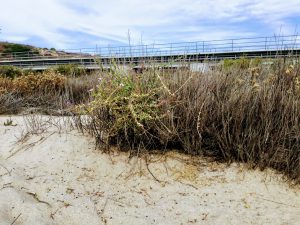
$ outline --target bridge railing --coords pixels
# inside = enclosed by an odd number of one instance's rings
[[[153,57],[177,55],[208,54],[221,53],[244,52],[275,51],[300,49],[300,37],[297,35],[290,35],[288,36],[280,36],[264,37],[248,38],[217,40],[205,41],[187,42],[160,44],[115,46],[96,48],[87,48],[63,50],[54,52],[41,50],[40,52],[35,51],[21,52],[15,52],[7,54],[0,54],[0,61],[9,60],[26,60],[43,59],[82,58],[86,57],[119,58],[144,57]]]
[[[8,65],[13,66],[20,67],[24,69],[43,70],[53,67],[53,68],[61,65],[71,64],[75,64],[83,67],[87,69],[92,68],[109,68],[112,62],[107,58],[102,58],[102,61],[98,61],[93,58],[88,58],[90,59],[71,61],[73,60],[44,60],[40,61],[28,60],[30,61],[18,60],[8,61],[6,62],[0,61],[0,65]],[[207,60],[212,61],[218,61],[221,59],[234,59],[242,57],[237,55],[228,53],[223,55],[220,57],[216,55],[204,56],[201,57],[196,60],[192,58],[185,58],[179,59],[175,57],[174,58],[166,57],[160,57],[148,60],[144,58],[127,58],[123,61],[121,58],[117,59],[112,59],[118,64],[124,65],[129,63],[135,65],[142,64],[145,66],[152,66],[154,65],[159,66],[182,65],[188,63],[188,62],[203,61]],[[275,55],[262,54],[258,55],[254,54],[255,55],[247,55],[247,58],[257,58],[258,56],[261,58],[265,58],[282,57],[286,56],[286,53],[279,53]]]

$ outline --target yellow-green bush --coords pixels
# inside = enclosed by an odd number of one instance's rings
[[[77,77],[85,74],[86,72],[84,68],[82,68],[75,64],[68,64],[66,65],[61,65],[52,69],[57,73],[59,73],[63,75],[68,76]]]
[[[22,75],[22,70],[16,67],[12,66],[0,66],[0,77],[13,78],[17,77]]]
[[[97,122],[101,129],[104,129],[107,135],[106,142],[118,142],[117,138],[123,135],[135,141],[132,142],[138,143],[140,139],[142,139],[149,134],[146,129],[151,129],[150,127],[158,120],[161,115],[161,108],[159,105],[159,95],[164,91],[160,79],[155,75],[151,76],[147,76],[135,74],[126,75],[121,70],[114,70],[110,73],[104,74],[103,75],[99,84],[93,92],[93,101],[84,107],[86,112],[99,118]],[[161,131],[166,128],[161,127]]]
[[[239,69],[246,69],[250,67],[256,67],[261,65],[262,61],[262,59],[260,58],[252,58],[254,59],[246,58],[240,58],[238,59],[225,59],[223,62],[223,68],[226,69],[238,68]]]
[[[52,71],[47,71],[47,72],[40,74],[34,74],[32,73],[25,76],[21,76],[12,80],[14,89],[14,91],[20,93],[24,95],[28,95],[36,93],[40,93],[53,92],[53,93],[62,91],[65,87],[66,77],[63,76]]]
[[[67,77],[60,74],[52,70],[38,73],[29,72],[18,77],[14,78],[0,77],[0,113],[16,113],[24,107],[38,107],[43,109],[43,111],[60,109],[61,110],[66,110],[71,109],[74,105],[87,102],[90,96],[89,90],[95,87],[97,80],[96,76]]]

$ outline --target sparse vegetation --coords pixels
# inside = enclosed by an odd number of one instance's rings
[[[8,119],[2,124],[5,126],[16,126],[16,124],[13,124],[13,123],[12,119]]]

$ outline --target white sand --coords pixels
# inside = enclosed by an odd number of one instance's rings
[[[160,182],[156,181],[147,169],[145,160],[134,157],[129,160],[128,154],[114,152],[109,155],[95,149],[93,139],[87,136],[83,136],[76,131],[63,131],[59,125],[52,119],[42,126],[36,125],[35,129],[40,128],[41,134],[24,136],[26,127],[22,117],[11,118],[18,126],[3,126],[8,117],[0,117],[0,225],[42,225],[46,224],[83,225],[114,224],[261,224],[300,224],[300,188],[291,188],[279,179],[280,176],[271,171],[265,172],[248,170],[241,166],[233,165],[229,166],[210,163],[203,159],[194,159],[193,163],[185,164],[186,160],[192,161],[189,157],[172,152],[164,156],[151,156],[150,170]],[[51,123],[55,124],[46,129],[46,125]],[[47,119],[43,117],[41,121]]]

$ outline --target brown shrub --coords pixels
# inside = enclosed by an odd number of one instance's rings
[[[52,71],[47,71],[47,72],[40,74],[35,74],[31,73],[25,76],[21,76],[13,80],[14,91],[15,91],[23,95],[31,95],[35,93],[43,94],[51,92],[55,93],[56,92],[60,92],[64,89],[66,81],[65,77],[59,74],[57,74]]]
[[[236,161],[249,163],[260,168],[271,167],[284,172],[289,177],[300,182],[300,127],[299,64],[293,65],[292,61],[278,59],[272,66],[261,65],[254,69],[236,67],[199,73],[195,73],[187,71],[178,71],[170,74],[156,69],[146,71],[142,74],[131,74],[124,76],[123,72],[116,70],[102,77],[102,81],[93,94],[93,101],[81,108],[90,116],[90,123],[84,128],[94,135],[98,143],[104,143],[105,145],[116,144],[123,149],[130,149],[137,154],[141,149],[148,150],[157,149],[176,148],[190,154],[209,155],[228,162]]]
[[[75,104],[86,102],[90,93],[88,92],[95,84],[94,78],[87,76],[75,78],[70,77],[68,78],[60,74],[50,70],[42,73],[30,73],[13,79],[11,78],[0,78],[0,105],[1,103],[0,113],[14,113],[22,110],[25,108],[38,108],[43,112],[47,112],[55,110],[65,111],[70,109]]]

